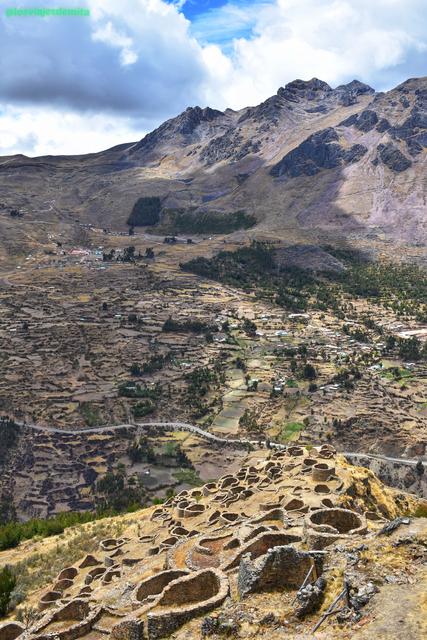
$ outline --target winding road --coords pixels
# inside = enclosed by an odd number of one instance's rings
[[[203,438],[222,444],[232,444],[244,447],[249,445],[253,446],[268,447],[278,449],[285,449],[286,445],[281,444],[271,441],[255,441],[244,439],[232,439],[222,438],[204,430],[195,425],[178,421],[174,422],[154,422],[132,423],[113,425],[106,425],[95,427],[76,429],[62,429],[16,421],[14,422],[20,426],[42,432],[72,435],[78,435],[90,433],[99,433],[115,431],[128,428],[155,427],[191,432]],[[338,452],[343,455],[350,461],[356,461],[365,458],[398,464],[402,464],[410,466],[414,466],[420,461],[416,459],[398,458],[383,456],[376,454],[363,453],[357,452]]]

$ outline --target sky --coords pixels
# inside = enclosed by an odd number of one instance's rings
[[[275,93],[279,87],[297,78],[308,79],[316,76],[335,86],[356,78],[382,91],[390,89],[409,77],[427,75],[427,0],[0,0],[0,155],[24,154],[29,156],[96,152],[118,144],[138,140],[165,120],[194,105],[236,109],[259,103]],[[45,7],[89,8],[90,16],[6,16],[6,8]]]

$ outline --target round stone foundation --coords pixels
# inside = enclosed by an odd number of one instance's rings
[[[367,526],[366,519],[361,515],[348,509],[334,508],[328,509],[319,509],[308,514],[305,519],[305,530],[308,543],[312,549],[321,549],[340,540],[350,539],[354,536],[364,535],[367,531]]]

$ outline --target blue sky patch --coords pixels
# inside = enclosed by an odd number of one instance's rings
[[[225,52],[229,51],[235,38],[250,38],[260,9],[268,5],[273,4],[272,0],[188,0],[181,2],[172,0],[173,4],[180,6],[180,10],[192,23],[192,33],[201,43],[213,43],[219,45]]]

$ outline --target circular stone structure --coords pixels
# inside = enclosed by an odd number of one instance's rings
[[[312,472],[312,476],[313,480],[320,482],[324,482],[328,480],[330,476],[335,475],[335,467],[331,466],[326,463],[317,463],[311,467]]]
[[[335,542],[353,538],[355,536],[364,535],[367,531],[367,525],[365,517],[351,510],[339,508],[331,508],[327,509],[319,509],[312,512],[305,517],[305,530],[308,543],[312,549],[318,550],[330,545]]]

